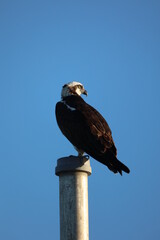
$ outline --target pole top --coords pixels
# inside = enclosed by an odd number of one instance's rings
[[[83,157],[76,156],[72,156],[72,155],[68,157],[59,158],[57,161],[57,165],[55,169],[55,173],[58,177],[61,173],[68,172],[77,172],[77,171],[81,172],[85,172],[89,175],[91,175],[92,170],[91,169],[89,158],[88,156],[81,156]]]

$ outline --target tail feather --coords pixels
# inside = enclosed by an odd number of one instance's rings
[[[120,175],[122,175],[122,171],[123,171],[129,174],[130,173],[130,169],[116,158],[117,157],[112,154],[108,154],[110,155],[107,155],[100,160],[99,158],[98,161],[99,161],[108,167],[112,172],[117,173],[118,173],[119,171]]]
[[[130,172],[129,168],[121,162],[115,157],[115,158],[108,162],[110,163],[107,163],[107,167],[112,171],[115,173],[118,173],[119,171],[120,175],[122,175],[122,171],[123,171],[129,174]]]

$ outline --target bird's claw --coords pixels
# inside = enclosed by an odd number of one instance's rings
[[[83,158],[87,158],[85,159],[89,160],[89,155],[84,155]]]

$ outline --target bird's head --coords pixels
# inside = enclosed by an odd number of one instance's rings
[[[73,81],[74,82],[71,82],[67,84],[64,85],[62,89],[61,94],[62,99],[68,96],[75,95],[81,96],[79,95],[83,94],[87,96],[87,92],[84,88],[84,87],[81,83]]]

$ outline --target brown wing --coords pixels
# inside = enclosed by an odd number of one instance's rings
[[[103,154],[108,151],[112,151],[116,155],[117,153],[112,137],[111,131],[107,123],[104,119],[99,112],[89,105],[80,97],[73,96],[66,98],[66,103],[71,107],[77,110],[72,110],[63,103],[59,101],[56,106],[56,114],[57,122],[62,132],[68,139],[72,144],[78,148],[83,150],[90,155],[95,158],[98,156]]]
[[[88,137],[89,140],[91,135],[92,135],[92,142],[94,146],[98,145],[99,147],[100,152],[103,153],[107,151],[111,151],[115,154],[113,155],[117,155],[117,151],[113,141],[112,134],[111,130],[110,130],[109,126],[106,121],[98,111],[91,106],[87,104],[86,103],[87,112],[84,108],[81,108],[81,112],[83,115],[87,123],[88,129],[87,133]]]

